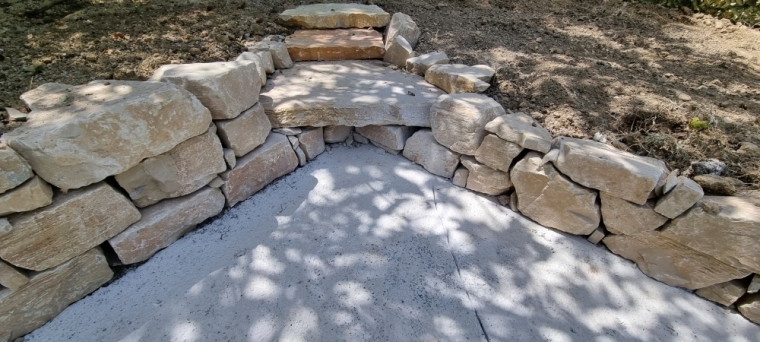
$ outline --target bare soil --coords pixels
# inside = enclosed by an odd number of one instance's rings
[[[760,185],[760,153],[738,148],[745,141],[760,146],[760,31],[697,13],[619,0],[498,0],[462,1],[370,0],[390,13],[401,12],[411,15],[423,31],[416,52],[445,51],[455,63],[488,64],[498,71],[488,94],[509,110],[530,113],[555,135],[591,138],[598,132],[617,147],[665,160],[671,168],[688,170],[690,162],[714,157],[729,164],[724,175],[738,178],[754,189]],[[18,97],[23,92],[47,82],[81,84],[96,79],[146,79],[162,64],[232,60],[245,49],[244,42],[274,34],[287,35],[294,31],[277,23],[277,14],[290,7],[319,1],[120,0],[0,0],[0,106],[26,110]],[[709,128],[698,131],[688,127],[693,117],[708,122]],[[11,130],[22,123],[5,122],[0,132]]]

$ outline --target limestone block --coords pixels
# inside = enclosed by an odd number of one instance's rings
[[[130,225],[140,219],[140,213],[129,200],[105,183],[101,182],[87,187],[55,196],[51,205],[37,210],[10,216],[9,221],[13,228],[9,233],[3,235],[0,241],[0,258],[16,266],[36,271],[42,271],[58,265],[96,246],[124,230]]]
[[[402,151],[403,150],[398,150],[392,149],[388,147],[378,143],[370,140],[371,144],[385,150],[385,152],[390,153],[388,154],[399,155]]]
[[[414,57],[413,47],[407,42],[405,38],[401,36],[395,36],[386,46],[386,50],[383,58],[385,62],[395,65],[399,67],[404,68],[407,60]]]
[[[403,37],[410,47],[410,50],[416,46],[418,40],[421,35],[421,31],[417,25],[409,15],[398,12],[391,17],[390,23],[386,27],[385,33],[386,39],[385,47],[388,49],[394,39],[399,36]]]
[[[519,212],[519,207],[518,196],[516,191],[515,191],[510,194],[510,198],[509,205],[510,209],[514,212]]]
[[[434,136],[439,143],[455,152],[468,155],[474,155],[487,134],[484,127],[488,122],[501,115],[506,114],[502,106],[488,96],[476,94],[441,95],[430,109],[430,123]]]
[[[661,196],[670,192],[678,184],[678,180],[679,170],[676,169],[670,172],[665,179],[665,182],[655,190],[659,189],[661,190],[655,192],[657,196]]]
[[[389,125],[384,126],[372,125],[371,126],[357,127],[356,131],[371,141],[395,151],[403,150],[407,140],[414,133],[415,129],[412,127],[407,126]]]
[[[408,59],[406,62],[406,69],[408,72],[422,76],[425,76],[426,71],[433,65],[440,64],[448,64],[449,60],[448,56],[443,52],[433,52]]]
[[[313,160],[317,156],[326,150],[323,134],[323,127],[308,127],[302,129],[302,133],[298,135],[299,146],[303,151],[306,156],[308,161]]]
[[[312,5],[303,5],[296,8],[286,10],[280,14],[279,18],[287,25],[310,29],[358,28],[377,27],[384,27],[390,22],[390,15],[379,7],[375,5],[347,4],[314,4]]]
[[[300,134],[301,134],[301,129],[296,127],[283,127],[281,128],[274,128],[272,131],[276,133],[283,134],[287,136],[296,136]]]
[[[43,207],[52,203],[53,191],[51,187],[40,178],[36,176],[12,190],[0,195],[0,216],[2,216],[13,213],[29,211]]]
[[[747,292],[750,293],[756,293],[760,291],[760,275],[756,274],[754,274],[748,287]]]
[[[242,52],[236,59],[237,62],[242,62],[249,61],[255,64],[257,69],[261,87],[265,85],[267,79],[266,75],[267,71],[267,67],[262,60],[261,55],[254,52]],[[271,53],[269,56],[271,63]]]
[[[184,88],[195,95],[210,111],[214,120],[231,119],[237,117],[243,111],[251,107],[258,102],[259,93],[261,86],[257,65],[249,61],[236,62],[223,62],[163,65],[157,69],[149,80],[173,83]]]
[[[454,175],[452,179],[453,184],[457,186],[465,188],[467,184],[467,179],[469,176],[469,171],[466,167],[461,166],[455,170]]]
[[[509,172],[512,162],[522,151],[522,147],[514,143],[504,140],[493,134],[488,134],[476,151],[474,156],[476,160],[492,168],[505,172]]]
[[[281,134],[272,133],[263,144],[248,154],[238,159],[235,168],[222,174],[225,183],[222,189],[227,200],[227,206],[231,207],[251,196],[276,179],[291,172],[300,164],[286,136]]]
[[[632,235],[644,232],[652,231],[664,225],[669,219],[661,215],[654,211],[654,204],[652,200],[642,205],[635,204],[608,194],[605,192],[600,192],[601,204],[601,211],[604,224],[608,231],[614,234],[621,234]]]
[[[24,335],[41,326],[64,310],[68,306],[94,291],[111,279],[113,273],[100,249],[96,247],[50,270],[32,276],[28,284],[15,292],[8,289],[0,290],[0,330],[10,327],[10,338],[14,339]]]
[[[412,161],[423,166],[428,171],[433,174],[444,177],[449,178],[453,177],[456,169],[459,164],[460,155],[437,143],[430,129],[421,129],[413,134],[406,142],[403,152],[403,156]]]
[[[466,188],[475,191],[494,196],[502,194],[508,191],[513,186],[508,173],[496,170],[479,163],[472,156],[462,156],[461,159],[462,164],[468,169],[469,173],[467,180]]]
[[[11,227],[10,223],[7,218],[0,218],[0,237],[8,233],[12,230],[12,225]]]
[[[218,214],[224,209],[225,199],[220,189],[206,187],[194,193],[182,197],[170,199],[140,210],[142,218],[125,230],[108,241],[123,264],[132,264],[146,260],[158,251],[166,247],[194,228],[198,224],[209,218]]]
[[[58,83],[46,83],[36,88],[28,91],[20,95],[20,99],[24,102],[29,109],[33,111],[53,108],[65,104],[67,97],[66,90],[72,87],[71,85]]]
[[[658,213],[669,218],[675,218],[690,208],[701,199],[704,195],[702,188],[694,181],[685,177],[679,177],[677,185],[673,189],[658,200],[654,210]]]
[[[299,142],[297,136],[287,136],[290,143],[294,150],[298,148],[299,148]]]
[[[50,184],[63,189],[76,189],[128,170],[144,159],[167,152],[178,144],[207,130],[211,120],[209,112],[192,94],[173,84],[157,82],[115,81],[96,81],[86,85],[68,88],[64,105],[32,112],[26,125],[4,135],[9,145],[26,159],[38,175]]]
[[[705,196],[698,204],[681,216],[672,221],[662,229],[662,235],[700,252],[711,256],[734,267],[750,270],[756,273],[760,273],[760,244],[756,243],[760,240],[760,208],[747,198],[739,197]]]
[[[720,304],[724,306],[730,306],[746,293],[747,288],[745,282],[739,279],[713,285],[698,290],[694,293],[706,299]]]
[[[126,190],[137,207],[145,207],[166,198],[178,197],[194,192],[210,182],[218,174],[227,169],[223,154],[223,149],[220,141],[216,134],[209,129],[206,133],[190,139],[178,145],[170,151],[161,155],[147,159],[131,169],[116,176],[116,180],[122,188]]]
[[[559,143],[559,155],[554,164],[558,170],[576,182],[589,188],[596,189],[640,205],[645,204],[650,194],[658,184],[665,171],[661,166],[648,159],[615,149],[599,142],[570,138],[563,138]]]
[[[354,140],[359,143],[364,144],[369,144],[369,140],[368,139],[357,132],[354,132],[353,135]]]
[[[712,257],[666,238],[655,232],[633,235],[609,235],[602,241],[612,252],[635,262],[641,271],[651,277],[669,285],[682,287],[693,290],[736,279],[745,277],[752,272],[735,268]]]
[[[500,138],[517,144],[524,148],[544,153],[548,153],[551,148],[552,138],[551,134],[545,129],[536,123],[533,118],[523,113],[516,113],[512,114],[500,116],[487,123],[485,127],[486,131],[496,134]]]
[[[0,194],[21,185],[34,175],[30,166],[19,154],[2,142],[0,142]]]
[[[209,182],[208,186],[211,188],[222,188],[220,187],[224,185],[224,180],[217,176],[210,182]]]
[[[249,48],[249,51],[259,52],[264,51],[269,51],[275,69],[287,69],[292,68],[294,64],[289,54],[287,47],[284,42],[268,41],[263,41],[256,43],[253,47]]]
[[[483,92],[490,87],[490,81],[496,72],[491,68],[484,65],[469,66],[461,64],[436,64],[429,67],[425,73],[425,80],[449,93],[478,93]]]
[[[756,293],[754,294],[748,295],[740,299],[736,304],[737,309],[741,314],[751,321],[755,323],[760,324],[760,293]]]
[[[299,166],[303,167],[304,166],[306,165],[308,161],[304,152],[300,147],[298,147],[294,150],[297,156],[299,162]]]
[[[262,63],[263,68],[266,74],[270,74],[274,73],[275,69],[274,63],[271,52],[268,49],[266,50],[250,51],[259,56]],[[262,87],[264,86],[266,82],[262,83]],[[263,77],[266,78],[266,76]]]
[[[346,141],[353,131],[353,127],[350,126],[335,125],[331,126],[325,126],[323,131],[324,137],[324,141],[327,143],[337,143],[341,142]]]
[[[606,235],[604,233],[601,229],[595,229],[587,238],[588,241],[596,245],[603,240]]]
[[[339,29],[337,30],[299,30],[285,39],[285,44],[290,57],[294,61],[313,61],[346,60],[375,59],[383,58],[386,50],[383,45],[382,35],[377,31],[370,29]]]
[[[601,219],[600,208],[596,202],[597,192],[579,185],[573,182],[561,173],[551,164],[540,166],[541,160],[541,154],[532,152],[527,155],[514,166],[510,174],[517,195],[519,211],[540,224],[576,235],[589,235],[598,227]]]
[[[234,168],[236,164],[236,158],[235,154],[233,150],[228,148],[224,148],[223,151],[223,157],[230,169]]]
[[[0,260],[0,285],[10,289],[10,290],[14,291],[18,290],[29,282],[29,278],[18,270],[12,266]]]
[[[215,123],[218,129],[218,134],[223,145],[230,148],[235,151],[235,156],[240,157],[251,151],[263,143],[271,130],[271,125],[265,113],[263,108],[259,103],[251,107],[234,119],[217,121]]]

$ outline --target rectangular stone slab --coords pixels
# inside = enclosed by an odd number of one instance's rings
[[[296,8],[286,10],[280,14],[279,18],[288,26],[298,26],[303,28],[312,29],[353,28],[380,27],[386,26],[390,20],[390,14],[375,5],[349,4],[314,4],[300,6]]]
[[[378,61],[335,61],[333,62],[302,62],[276,76],[268,81],[260,96],[260,101],[274,127],[287,127],[340,125],[360,127],[370,125],[400,125],[430,127],[429,114],[430,108],[437,98],[445,92],[429,84],[421,77],[385,67]]]
[[[284,40],[292,61],[317,61],[340,60],[377,59],[383,58],[385,50],[382,35],[375,30],[359,29],[339,29],[335,30],[299,30]]]

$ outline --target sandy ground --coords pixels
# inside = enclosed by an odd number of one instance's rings
[[[26,337],[26,341],[350,341],[359,340],[388,341],[684,341],[760,341],[760,328],[733,312],[644,276],[633,264],[579,238],[548,230],[477,194],[456,187],[404,159],[371,146],[337,147],[286,177],[155,255],[146,263],[70,307],[52,321]]]

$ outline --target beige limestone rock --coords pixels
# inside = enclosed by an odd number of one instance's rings
[[[33,176],[33,172],[29,164],[17,153],[3,142],[0,142],[0,194],[1,194],[20,185]]]
[[[698,204],[681,216],[672,221],[662,229],[662,235],[668,238],[700,252],[711,256],[733,267],[750,270],[756,273],[760,273],[760,244],[756,243],[760,240],[760,208],[750,200],[740,197],[705,196]]]
[[[654,211],[654,201],[649,201],[643,205],[635,204],[608,194],[605,192],[600,192],[601,204],[601,212],[604,223],[608,231],[614,234],[621,234],[632,235],[644,232],[652,231],[664,225],[669,219],[661,215]]]
[[[469,176],[469,171],[466,167],[461,166],[455,170],[452,180],[453,184],[460,187],[465,188],[467,184],[467,179]]]
[[[29,278],[18,270],[12,266],[0,260],[0,285],[10,289],[10,290],[14,291],[18,290],[29,282]]]
[[[298,148],[299,148],[299,142],[297,136],[287,136],[290,143],[294,150]]]
[[[462,156],[461,159],[462,164],[467,168],[469,172],[467,180],[466,188],[475,191],[494,196],[503,194],[513,187],[509,174],[504,172],[493,169],[485,165],[478,163],[472,156]]]
[[[379,125],[370,125],[372,126],[357,127],[356,131],[371,141],[395,151],[403,150],[407,140],[411,137],[415,130],[413,127],[406,126],[390,125],[381,126]]]
[[[499,103],[487,96],[478,94],[454,94],[440,96],[430,109],[430,123],[434,136],[439,143],[455,152],[468,155],[474,155],[487,134],[484,126],[493,119],[506,113]]]
[[[604,239],[606,235],[604,233],[601,229],[595,229],[587,238],[588,241],[596,245]]]
[[[515,114],[502,115],[487,123],[485,127],[486,131],[493,133],[502,139],[519,145],[524,148],[544,153],[548,153],[551,148],[552,136],[548,131],[536,123],[533,118],[523,113],[513,113]]]
[[[740,185],[742,182],[737,179],[729,177],[724,177],[711,174],[693,176],[693,180],[706,192],[712,195],[729,196],[736,194],[736,185]]]
[[[64,310],[68,306],[94,291],[112,278],[113,273],[100,249],[96,247],[50,270],[33,275],[27,285],[16,291],[6,289],[0,291],[0,330],[10,328],[10,338],[14,339],[24,335],[41,326]]]
[[[210,182],[209,182],[208,186],[211,188],[222,188],[220,187],[224,185],[224,180],[217,176]]]
[[[650,194],[658,184],[665,171],[657,164],[648,159],[615,149],[599,142],[570,138],[562,138],[559,142],[560,155],[554,164],[558,170],[576,182],[589,188],[596,189],[640,205],[645,204]]]
[[[369,140],[368,139],[357,132],[354,132],[353,135],[354,140],[359,143],[364,144],[369,144]]]
[[[679,177],[677,185],[673,189],[658,200],[654,210],[658,213],[672,219],[677,217],[690,208],[701,199],[705,195],[702,189],[697,183],[690,179],[685,177]]]
[[[51,187],[40,178],[36,176],[12,190],[0,195],[0,216],[4,216],[8,214],[29,211],[46,206],[52,203],[53,191]]]
[[[261,60],[261,55],[254,52],[242,52],[236,59],[237,62],[242,62],[249,61],[255,64],[257,69],[261,87],[265,85],[267,79],[266,77],[267,69],[265,63]],[[271,63],[271,53],[269,56]]]
[[[128,170],[144,159],[167,152],[178,144],[207,130],[211,121],[209,111],[190,93],[174,84],[158,82],[114,81],[96,81],[89,84],[70,88],[65,93],[67,97],[65,104],[47,109],[32,112],[27,124],[4,135],[9,145],[26,159],[38,175],[50,184],[63,189],[76,189]]]
[[[443,92],[426,82],[418,76],[383,66],[381,61],[364,61],[303,62],[296,65],[293,69],[285,70],[268,82],[261,95],[261,102],[274,127],[324,126],[335,125],[355,126],[378,125],[400,125],[430,127],[430,107]]]
[[[225,183],[222,189],[227,200],[227,206],[231,207],[251,196],[276,179],[291,172],[299,165],[299,161],[286,136],[278,133],[271,133],[264,144],[248,154],[238,159],[236,168],[222,174]]]
[[[760,275],[756,274],[754,274],[748,287],[747,292],[750,293],[755,293],[760,292]]]
[[[395,37],[402,36],[410,46],[410,50],[416,46],[418,40],[421,35],[421,31],[417,25],[409,15],[398,12],[391,17],[390,23],[386,27],[385,33],[386,39],[385,46],[387,50]]]
[[[337,143],[346,141],[353,131],[353,127],[350,126],[335,125],[331,126],[325,126],[323,131],[324,139],[325,143]]]
[[[271,130],[271,125],[261,105],[257,104],[243,112],[240,116],[230,120],[222,120],[214,122],[218,129],[218,135],[223,145],[230,148],[235,151],[235,156],[240,157],[251,151],[263,143]]]
[[[522,151],[522,147],[514,143],[500,139],[499,137],[493,134],[488,134],[483,140],[479,148],[476,150],[475,155],[476,160],[492,168],[505,172],[509,172],[512,162]]]
[[[317,156],[326,150],[322,127],[307,127],[302,129],[302,133],[298,135],[299,146],[305,154],[307,161],[311,161]]]
[[[235,154],[233,150],[228,148],[224,148],[223,151],[223,157],[230,169],[234,168],[236,164],[236,158]]]
[[[285,43],[290,57],[294,61],[318,61],[341,60],[378,59],[383,58],[386,50],[383,45],[382,35],[377,31],[370,29],[338,29],[336,30],[299,30],[285,39]]]
[[[259,52],[264,51],[269,51],[275,69],[287,69],[292,68],[294,64],[289,54],[287,46],[283,42],[267,41],[263,41],[256,43],[253,47],[249,48],[249,51]]]
[[[282,127],[280,128],[274,128],[272,131],[276,133],[283,134],[287,136],[296,136],[300,134],[302,130],[300,128],[294,127]]]
[[[661,196],[671,191],[678,183],[678,176],[680,171],[677,169],[668,173],[663,184],[655,189],[656,191],[656,196]]]
[[[386,50],[383,59],[386,62],[399,67],[404,68],[407,60],[414,57],[414,52],[412,47],[409,43],[404,37],[400,36],[395,36],[386,46]]]
[[[223,210],[225,203],[225,198],[219,189],[205,187],[195,193],[181,197],[166,200],[154,205],[140,210],[142,218],[125,230],[108,241],[123,264],[132,264],[146,260],[158,251],[166,247],[194,228],[198,224],[209,218],[218,214]]]
[[[421,129],[413,134],[406,142],[403,152],[403,156],[412,161],[423,166],[428,171],[432,174],[448,178],[453,177],[456,169],[459,164],[460,155],[437,143],[430,129]]]
[[[496,72],[491,68],[484,65],[468,66],[461,64],[436,64],[429,67],[425,73],[425,80],[430,83],[444,90],[448,93],[478,93],[483,92],[490,87],[490,81]]]
[[[13,229],[0,239],[0,258],[18,267],[38,271],[42,271],[58,265],[96,246],[117,234],[140,219],[140,213],[129,200],[105,183],[101,182],[84,188],[56,195],[51,205],[37,210],[10,216],[9,221]]]
[[[669,285],[682,287],[693,290],[736,279],[745,277],[752,272],[735,268],[712,257],[664,237],[656,232],[650,232],[634,235],[609,235],[602,241],[612,252],[635,262],[641,271],[651,277]]]
[[[255,63],[248,61],[223,62],[163,65],[157,69],[149,80],[172,83],[182,87],[195,95],[210,111],[214,120],[232,119],[258,102],[259,92],[261,85],[257,67]]]
[[[519,205],[518,196],[516,191],[513,191],[510,195],[510,200],[509,205],[510,209],[514,212],[519,212]]]
[[[53,108],[61,105],[65,103],[67,98],[66,90],[72,87],[71,85],[58,83],[45,83],[45,84],[21,94],[20,98],[26,105],[29,109],[33,111]]]
[[[433,52],[408,59],[406,62],[406,69],[408,72],[422,76],[424,76],[426,72],[432,65],[441,64],[448,64],[449,60],[448,56],[443,52]]]
[[[740,299],[736,304],[737,308],[741,314],[751,321],[757,324],[760,324],[760,293],[756,293],[754,294],[748,295]]]
[[[299,166],[303,167],[304,166],[307,164],[308,160],[305,153],[304,152],[300,147],[296,147],[295,152],[299,162]]]
[[[601,219],[600,208],[596,202],[597,192],[579,185],[573,182],[561,173],[551,164],[540,166],[541,160],[541,154],[532,152],[527,155],[514,166],[510,174],[517,195],[519,211],[528,217],[543,225],[576,235],[589,235],[598,227]]]
[[[311,5],[303,5],[296,8],[286,10],[280,14],[279,18],[287,25],[310,29],[358,28],[377,27],[384,27],[390,22],[390,15],[379,7],[375,5],[347,4],[313,4]]]
[[[732,281],[716,284],[698,290],[694,293],[706,299],[720,304],[724,306],[729,306],[736,302],[739,298],[745,294],[747,289],[744,280],[732,280]]]
[[[402,151],[403,150],[398,150],[392,149],[388,147],[371,140],[370,139],[371,144],[385,150],[385,152],[390,153],[388,154],[399,155]]]
[[[262,63],[263,68],[266,74],[270,74],[274,73],[275,69],[274,63],[271,52],[267,49],[268,50],[261,50],[256,51],[250,51],[259,56]],[[262,88],[266,83],[266,81],[262,84]],[[266,79],[266,75],[263,77]]]
[[[137,207],[145,207],[166,198],[178,197],[194,192],[210,182],[218,174],[227,170],[221,143],[216,134],[210,129],[204,134],[190,139],[178,145],[167,153],[147,159],[131,169],[116,176],[116,180],[127,192]]]
[[[8,233],[12,230],[12,227],[10,223],[7,218],[0,218],[0,237]]]
[[[6,107],[5,109],[8,121],[17,122],[24,122],[27,120],[28,114],[22,112],[14,108],[10,107]]]

